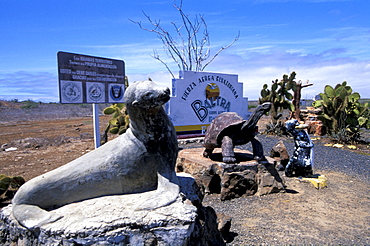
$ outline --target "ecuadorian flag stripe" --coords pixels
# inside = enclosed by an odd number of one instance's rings
[[[176,131],[176,132],[180,133],[185,132],[201,132],[202,130],[206,130],[204,129],[210,125],[208,124],[203,124],[199,125],[192,125],[178,126],[174,126]]]

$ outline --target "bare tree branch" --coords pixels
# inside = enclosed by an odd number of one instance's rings
[[[164,61],[160,59],[159,55],[157,54],[155,50],[154,51],[154,55],[152,57],[157,60],[161,62],[166,68],[170,73],[173,78],[175,78],[174,74],[172,72],[168,66]]]
[[[160,20],[153,20],[143,11],[144,16],[146,17],[151,27],[151,28],[144,27],[141,22],[130,20],[132,22],[138,25],[140,29],[157,34],[162,43],[166,53],[177,65],[180,70],[187,70],[202,71],[224,50],[230,47],[239,39],[240,33],[237,36],[230,44],[220,49],[204,66],[203,62],[207,61],[210,57],[210,38],[207,25],[203,15],[196,15],[192,21],[189,16],[183,12],[183,4],[182,0],[177,5],[175,0],[174,7],[179,13],[182,22],[180,26],[173,22],[171,23],[174,29],[175,37],[169,32],[162,27]],[[171,74],[174,77],[168,65],[161,59],[155,50],[152,57],[161,62]]]
[[[203,66],[201,71],[203,71],[217,56],[224,50],[230,47],[238,40],[240,36],[240,32],[239,32],[237,37],[228,45],[224,47],[220,47],[222,48],[212,57],[210,61],[209,61]]]

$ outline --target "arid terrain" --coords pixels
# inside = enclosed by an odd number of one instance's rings
[[[345,169],[330,168],[314,170],[328,178],[328,187],[316,190],[311,183],[302,182],[298,179],[282,177],[286,180],[287,191],[260,197],[243,197],[227,201],[221,202],[217,194],[207,195],[204,200],[204,205],[211,206],[217,211],[232,217],[231,231],[234,239],[229,245],[236,245],[255,244],[260,245],[283,244],[311,244],[320,245],[324,244],[339,245],[370,245],[370,188],[369,177],[346,172]],[[1,102],[0,113],[0,145],[4,151],[0,151],[0,174],[11,176],[22,176],[27,180],[60,166],[94,149],[91,107],[63,107],[63,114],[57,114],[62,107],[54,105],[24,109],[20,109],[18,103]],[[356,153],[347,149],[339,153],[351,153],[360,157],[362,168],[368,170],[370,165],[369,146],[363,145]],[[100,116],[101,133],[110,117]],[[336,158],[338,165],[345,165],[346,158]],[[328,146],[324,153],[330,157],[332,151]],[[181,148],[199,147],[185,144]],[[275,142],[278,138],[265,138]],[[3,201],[2,206],[6,205],[10,201]],[[315,156],[316,160],[320,161],[321,156]],[[18,148],[7,152],[11,147]],[[263,129],[263,120],[259,124]],[[317,148],[321,148],[321,144],[316,144]],[[292,141],[284,138],[287,142]]]

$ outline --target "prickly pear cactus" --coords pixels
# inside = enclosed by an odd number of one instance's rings
[[[0,177],[0,199],[7,200],[11,199],[19,188],[19,187],[25,183],[25,181],[23,177],[17,176],[11,177],[1,174]]]
[[[126,108],[124,103],[116,103],[118,104],[113,104],[110,106],[104,109],[103,112],[106,115],[112,115],[112,117],[109,121],[106,127],[103,138],[102,139],[102,143],[100,144],[103,144],[107,142],[107,135],[109,131],[112,134],[117,134],[121,135],[121,134],[125,133],[129,126],[129,121],[130,123],[129,117],[127,113]]]
[[[8,189],[10,185],[11,179],[10,177],[4,175],[0,175],[0,195],[4,194]]]
[[[320,93],[321,99],[312,103],[315,108],[322,107],[323,113],[318,118],[323,121],[324,125],[327,127],[330,134],[337,134],[340,132],[345,132],[351,135],[359,133],[359,128],[364,127],[369,128],[370,124],[368,102],[363,105],[359,102],[360,94],[356,92],[353,93],[351,87],[347,85],[347,81],[341,84],[337,84],[334,88],[327,84],[324,89],[324,93]]]
[[[271,102],[272,104],[270,112],[271,120],[275,125],[280,117],[277,113],[284,109],[288,109],[291,111],[294,109],[292,104],[288,101],[293,99],[293,97],[289,90],[293,89],[296,85],[294,81],[296,74],[295,72],[292,72],[288,78],[288,75],[283,75],[283,79],[279,82],[277,78],[275,81],[272,81],[271,89],[268,89],[268,85],[264,84],[260,94],[259,103],[261,104],[265,102]]]
[[[123,103],[116,103],[104,109],[103,112],[106,115],[112,115],[112,117],[109,121],[106,127],[105,131],[102,135],[101,139],[101,143],[102,145],[108,141],[108,131],[112,134],[118,134],[120,135],[126,132],[126,131],[129,127],[130,120],[126,110],[125,104]],[[129,77],[125,76],[125,88],[127,89],[129,85],[128,78]]]

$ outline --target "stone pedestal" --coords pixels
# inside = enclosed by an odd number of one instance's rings
[[[206,193],[220,193],[220,200],[226,200],[236,198],[245,195],[264,195],[285,189],[284,181],[280,176],[274,166],[274,159],[266,156],[266,161],[257,161],[253,159],[253,154],[245,150],[234,149],[238,163],[236,164],[226,164],[222,162],[222,156],[221,149],[215,149],[211,159],[203,157],[204,148],[195,148],[193,149],[185,149],[180,151],[177,163],[177,171],[189,173],[196,178],[197,182],[201,184],[204,188]]]
[[[152,210],[142,210],[138,209],[140,202],[155,194],[155,192],[147,192],[138,194],[106,196],[69,204],[54,210],[51,212],[63,215],[61,219],[53,223],[47,224],[35,231],[31,231],[19,225],[12,215],[12,204],[0,210],[0,245],[7,245],[190,245],[194,242],[199,242],[199,245],[225,245],[221,235],[217,228],[217,216],[212,208],[202,206],[201,202],[203,198],[193,178],[187,174],[178,174],[182,195],[173,203],[167,206]]]

